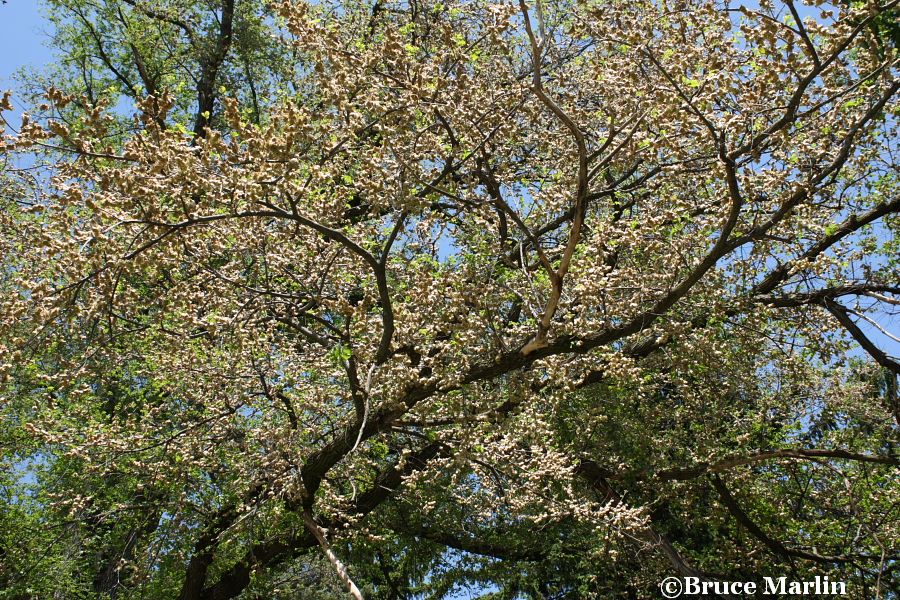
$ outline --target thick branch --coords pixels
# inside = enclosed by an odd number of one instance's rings
[[[216,98],[215,91],[215,85],[219,71],[230,49],[232,41],[235,0],[222,0],[222,12],[216,41],[212,52],[201,60],[200,67],[201,71],[197,89],[198,99],[198,106],[194,128],[195,139],[203,138],[211,120]]]
[[[894,360],[890,357],[865,335],[865,334],[854,321],[850,317],[847,309],[838,303],[831,300],[826,300],[824,304],[826,308],[862,347],[878,364],[894,373],[896,375],[900,375],[900,363]]]
[[[882,558],[867,555],[851,556],[827,556],[812,552],[789,548],[779,541],[771,537],[763,531],[741,507],[718,475],[714,474],[710,479],[711,483],[718,493],[722,502],[734,518],[750,532],[755,538],[761,542],[775,554],[788,558],[792,557],[805,559],[824,564],[849,563],[862,559],[869,560]]]

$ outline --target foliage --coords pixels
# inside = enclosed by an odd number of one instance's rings
[[[49,0],[61,60],[28,90],[35,109],[7,133],[0,223],[0,365],[2,480],[0,598],[332,598],[347,587],[368,598],[440,598],[465,589],[489,598],[645,598],[672,574],[733,581],[824,575],[847,583],[852,598],[900,595],[899,365],[887,330],[900,302],[898,244],[896,8],[870,3],[733,6],[713,2],[523,1],[327,2]]]

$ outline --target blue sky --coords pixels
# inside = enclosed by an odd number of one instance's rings
[[[13,75],[19,69],[39,68],[50,61],[52,53],[45,43],[48,39],[49,25],[41,16],[39,2],[32,0],[7,0],[6,4],[0,5],[0,90],[15,89],[16,85]],[[19,106],[14,97],[13,102],[17,107]]]

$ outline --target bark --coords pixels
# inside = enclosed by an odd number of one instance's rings
[[[230,49],[233,35],[233,26],[235,7],[235,0],[222,0],[222,13],[219,28],[214,47],[210,53],[201,60],[200,66],[201,70],[197,89],[198,107],[195,119],[194,131],[195,139],[203,138],[210,123],[215,106],[216,96],[215,86],[219,71]]]

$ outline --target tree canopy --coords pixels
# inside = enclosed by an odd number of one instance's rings
[[[486,598],[646,598],[667,575],[747,581],[767,576],[842,580],[853,598],[900,598],[900,413],[896,321],[900,300],[896,2],[761,2],[751,7],[703,0],[332,1],[47,0],[59,60],[22,88],[30,109],[20,122],[7,121],[0,215],[0,493],[0,598],[338,598],[446,598],[463,589]]]

